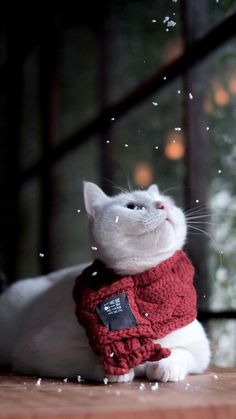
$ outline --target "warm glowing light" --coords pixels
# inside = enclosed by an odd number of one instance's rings
[[[214,97],[215,103],[219,106],[223,107],[227,105],[229,101],[230,98],[228,93],[223,87],[219,87],[215,90],[214,95]]]
[[[183,134],[179,132],[171,131],[168,135],[167,137],[165,149],[165,154],[168,159],[173,160],[177,160],[182,159],[185,153],[184,141]]]
[[[229,84],[229,89],[231,93],[231,94],[236,95],[236,75],[235,75],[230,79]]]
[[[153,171],[151,167],[148,163],[138,163],[134,170],[134,181],[136,185],[142,187],[146,187],[150,185],[152,183],[153,179]]]

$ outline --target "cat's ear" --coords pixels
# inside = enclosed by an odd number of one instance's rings
[[[150,194],[160,194],[160,192],[158,186],[156,184],[152,184],[147,190]]]
[[[89,217],[90,218],[94,218],[96,211],[109,201],[110,198],[95,184],[91,182],[88,182],[84,181],[83,184],[84,199],[85,207],[87,213]]]

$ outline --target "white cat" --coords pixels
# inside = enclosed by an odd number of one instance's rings
[[[15,372],[55,377],[72,377],[81,376],[82,378],[102,381],[106,377],[99,357],[94,354],[90,347],[85,331],[79,324],[75,315],[75,306],[72,295],[75,279],[87,265],[80,265],[36,278],[18,281],[6,290],[0,297],[0,365],[9,365]],[[84,197],[86,210],[90,221],[91,245],[96,258],[100,259],[110,268],[122,275],[140,273],[171,257],[175,252],[183,247],[186,237],[186,224],[183,212],[177,208],[171,198],[161,195],[157,186],[152,184],[146,191],[136,191],[128,193],[121,193],[114,197],[107,197],[99,187],[92,183],[84,182]],[[186,326],[172,332],[156,342],[171,349],[171,356],[156,362],[147,362],[131,370],[127,374],[107,377],[111,381],[123,382],[132,380],[134,376],[146,376],[149,380],[168,381],[178,381],[184,379],[188,373],[200,373],[208,366],[210,358],[209,342],[199,321],[195,320]]]

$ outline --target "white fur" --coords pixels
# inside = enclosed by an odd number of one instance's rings
[[[103,380],[105,376],[100,360],[91,350],[84,329],[79,325],[75,315],[72,291],[76,276],[85,268],[84,264],[37,278],[19,281],[7,289],[0,297],[0,365],[10,365],[15,372],[35,374],[42,376],[67,377],[75,377],[79,375],[85,379]],[[122,275],[139,273],[157,264],[173,255],[175,251],[183,247],[186,236],[186,225],[183,212],[175,206],[171,198],[161,195],[156,185],[150,186],[148,190],[122,193],[114,197],[108,197],[94,184],[85,181],[84,186],[85,207],[90,221],[91,246],[96,247],[95,256]],[[172,350],[170,357],[157,362],[148,362],[121,376],[108,376],[109,380],[119,382],[132,380],[134,376],[147,376],[149,380],[170,381],[179,381],[190,373],[200,373],[208,366],[210,357],[209,342],[202,327],[197,320],[157,341]],[[126,208],[129,203],[134,204],[134,209]],[[162,209],[158,208],[162,202]]]

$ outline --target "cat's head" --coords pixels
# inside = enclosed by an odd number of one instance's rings
[[[154,266],[173,255],[175,251],[179,250],[183,247],[186,237],[186,224],[184,215],[181,209],[176,206],[171,198],[160,193],[157,185],[152,185],[146,190],[138,190],[133,192],[121,193],[112,197],[108,197],[96,184],[89,182],[84,182],[84,196],[85,206],[90,223],[91,241],[91,246],[94,253],[94,258],[98,258],[104,262],[108,267],[113,269],[120,274],[132,274],[139,273]]]

